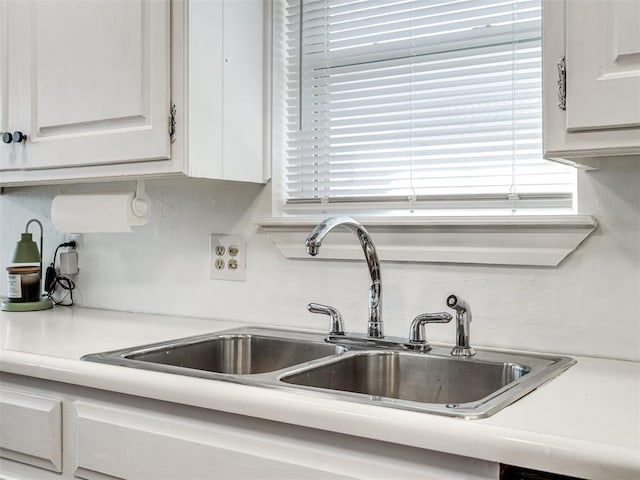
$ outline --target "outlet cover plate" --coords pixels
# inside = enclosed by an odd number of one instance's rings
[[[247,238],[238,235],[211,234],[209,244],[210,279],[238,281],[246,281],[246,260]]]

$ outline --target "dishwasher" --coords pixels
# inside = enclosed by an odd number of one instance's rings
[[[556,474],[513,466],[505,465],[501,465],[500,474],[500,480],[585,480],[579,478]]]

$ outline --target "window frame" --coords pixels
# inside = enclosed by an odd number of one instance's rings
[[[559,215],[539,213],[532,215],[515,214],[506,212],[476,215],[453,214],[446,202],[434,204],[428,215],[407,210],[400,214],[373,212],[368,208],[353,209],[354,204],[348,204],[346,208],[323,208],[312,214],[307,212],[293,214],[285,210],[285,166],[286,138],[283,134],[284,99],[283,89],[277,87],[287,80],[277,55],[278,45],[282,40],[278,31],[278,13],[283,11],[286,0],[273,0],[270,7],[273,40],[271,74],[271,156],[272,160],[271,213],[256,219],[255,223],[262,234],[269,238],[286,258],[308,259],[304,249],[304,239],[315,225],[328,216],[347,214],[359,221],[371,232],[382,262],[416,262],[458,264],[538,266],[553,267],[558,265],[586,239],[599,226],[594,216],[577,214],[577,180],[573,200],[573,212]],[[361,260],[362,253],[354,240],[341,232],[327,237],[327,247],[323,248],[320,259]]]
[[[464,155],[452,163],[443,163],[443,158],[438,158],[434,165],[417,159],[415,165],[417,169],[414,174],[413,167],[401,168],[392,171],[396,180],[390,182],[386,188],[403,189],[406,192],[396,198],[389,197],[387,193],[374,193],[379,188],[372,185],[379,183],[378,179],[371,184],[372,179],[364,180],[364,178],[371,176],[370,169],[360,170],[361,160],[348,159],[346,164],[341,154],[329,160],[325,159],[325,153],[319,157],[318,177],[314,177],[318,180],[309,182],[304,181],[295,184],[300,189],[306,189],[305,185],[313,185],[315,191],[317,181],[322,186],[319,195],[315,197],[303,193],[306,190],[301,190],[290,198],[286,191],[283,199],[283,212],[298,214],[308,210],[311,214],[325,210],[331,211],[332,209],[339,212],[346,210],[354,212],[354,214],[370,215],[373,210],[387,215],[403,215],[403,210],[426,210],[425,215],[441,215],[440,209],[453,209],[452,214],[483,215],[490,209],[513,209],[515,214],[542,213],[538,211],[533,211],[529,209],[551,209],[550,214],[573,213],[571,208],[576,206],[570,204],[576,193],[576,180],[561,176],[567,175],[568,171],[562,172],[562,168],[570,169],[566,166],[554,165],[554,166],[545,167],[546,164],[537,160],[535,154],[533,157],[535,167],[530,167],[528,162],[517,153],[524,148],[526,152],[530,149],[529,134],[522,138],[525,143],[521,145],[514,135],[520,135],[522,132],[519,129],[511,131],[507,128],[507,130],[501,117],[494,118],[492,113],[485,117],[485,109],[490,108],[491,111],[496,107],[493,104],[484,104],[483,97],[477,97],[476,89],[481,87],[478,83],[472,84],[471,89],[469,90],[465,79],[461,85],[465,96],[473,94],[480,103],[476,104],[475,101],[471,106],[474,110],[483,115],[473,119],[467,117],[461,117],[456,112],[455,108],[447,114],[447,109],[442,106],[435,108],[438,116],[454,114],[458,119],[450,125],[457,132],[456,135],[462,135],[462,142],[483,142],[477,145],[483,153]],[[323,51],[323,42],[318,43],[315,39],[313,45],[320,45],[320,48],[314,53],[311,51],[308,62],[306,53],[302,54],[303,44],[306,44],[306,37],[300,37],[297,47],[295,45],[295,38],[292,39],[291,32],[294,34],[300,30],[301,25],[294,23],[293,31],[288,26],[287,19],[282,20],[281,24],[276,26],[276,28],[287,42],[287,50],[283,52],[283,61],[286,63],[292,58],[293,64],[285,64],[282,68],[288,69],[284,73],[284,80],[288,80],[286,93],[293,96],[286,99],[289,101],[288,120],[286,117],[279,119],[278,128],[284,128],[283,134],[290,145],[284,145],[282,152],[301,152],[290,157],[288,155],[285,161],[286,166],[281,175],[285,175],[277,180],[291,182],[291,174],[296,181],[300,181],[302,172],[307,172],[317,155],[317,151],[321,151],[325,142],[319,141],[319,150],[311,147],[315,130],[319,126],[321,135],[324,115],[318,115],[316,109],[310,102],[316,102],[316,98],[320,99],[320,104],[325,105],[324,99],[330,103],[332,96],[318,97],[314,95],[303,94],[303,91],[310,91],[307,85],[308,80],[315,84],[315,81],[310,79],[317,76],[315,73],[318,66],[323,71],[327,61],[330,65],[336,64],[342,73],[338,74],[339,84],[342,85],[345,67],[350,71],[354,67],[357,74],[357,82],[353,85],[359,84],[361,80],[359,71],[365,66],[368,72],[370,68],[384,73],[382,83],[392,87],[393,94],[390,98],[385,94],[380,100],[386,102],[396,99],[399,91],[395,83],[387,84],[388,81],[400,81],[398,85],[405,85],[408,79],[406,73],[413,71],[414,59],[418,62],[416,65],[422,65],[422,62],[428,62],[424,65],[431,65],[432,62],[439,64],[439,59],[443,54],[447,65],[452,61],[457,61],[458,55],[452,56],[451,52],[434,51],[433,46],[428,44],[416,47],[412,44],[411,49],[406,51],[406,44],[400,53],[409,55],[399,63],[397,57],[399,53],[394,46],[392,50],[381,50],[379,54],[377,50],[375,51],[375,59],[372,57],[369,60],[376,60],[372,63],[360,64],[361,56],[353,57],[353,53],[348,54],[347,57],[333,58],[333,54],[328,58],[318,54]],[[499,54],[500,58],[510,52],[512,63],[519,59],[520,46],[514,47],[511,44],[514,34],[525,43],[522,44],[523,53],[531,49],[530,42],[534,42],[534,48],[540,48],[540,37],[536,25],[535,11],[533,17],[528,9],[533,6],[523,2],[525,10],[521,10],[523,16],[529,17],[529,22],[522,32],[509,28],[505,30],[504,26],[497,25],[500,37],[496,37],[496,33],[493,33],[493,29],[485,32],[485,29],[477,30],[481,34],[474,33],[473,47],[469,42],[471,41],[468,37],[465,41],[464,56],[460,57],[463,67],[471,59],[474,66],[479,59],[490,53],[490,58],[495,54]],[[348,145],[346,152],[349,153],[348,157],[355,155],[363,155],[365,152],[360,150],[363,148],[367,151],[372,141],[377,144],[385,153],[379,152],[385,158],[389,155],[389,149],[395,149],[399,145],[394,135],[393,139],[388,139],[379,144],[376,136],[366,137],[365,146],[358,147],[354,142],[362,142],[362,133],[348,137],[348,143],[345,144],[344,134],[339,133],[336,138],[333,133],[327,140],[331,142],[330,146],[324,145],[333,151],[340,152]],[[520,182],[516,179],[531,178],[529,175],[533,174],[533,178],[542,174],[561,175],[558,179],[573,185],[573,190],[565,193],[566,183],[556,193],[529,193],[535,191],[545,192],[549,185],[548,183],[540,183],[541,187],[534,186],[533,189],[518,191],[517,183],[512,183],[510,189],[505,180],[510,178],[513,182]],[[413,142],[418,141],[416,154],[418,158],[426,153],[422,153],[419,144],[432,145],[423,143],[433,136],[431,129],[418,128],[413,126],[413,123],[409,126],[405,123],[398,126],[404,133],[400,133],[397,139],[402,143],[402,147],[396,151],[392,151],[395,155],[407,156],[406,149],[410,144],[413,149]],[[464,136],[470,126],[467,123],[471,122],[471,128],[475,127],[477,121],[487,122],[492,130],[496,129],[494,133],[504,136],[507,133],[512,138],[513,145],[500,146],[500,142],[494,144],[483,143],[491,139],[484,132],[486,126],[481,127],[480,133],[471,137]],[[331,193],[323,199],[323,189],[329,185],[324,183],[328,174],[332,177],[329,181],[331,185],[336,185],[339,193],[346,172],[353,172],[346,184],[349,190],[367,188],[363,197],[340,197],[341,194],[332,195]],[[499,88],[496,91],[503,95],[512,91],[511,95],[520,95],[520,90],[514,90],[516,88],[512,84],[505,93],[502,74],[509,73],[509,69],[503,71],[501,66],[499,70],[494,72],[496,65],[502,65],[503,63],[487,65],[487,72],[491,72],[490,78],[493,83],[490,83],[491,88]],[[527,119],[530,114],[524,111],[529,109],[528,94],[521,104],[518,96],[511,97],[511,102],[519,102],[499,106],[507,113],[509,105],[512,105],[512,112],[520,111],[520,113],[512,113],[511,121],[520,121],[522,112]],[[494,193],[480,193],[493,191],[494,189],[491,184],[475,183],[475,182],[469,184],[464,180],[469,168],[471,168],[483,176],[497,174],[499,175],[490,177],[496,185]],[[438,175],[454,175],[453,177],[445,177],[449,180],[439,188],[429,177],[419,174],[420,171],[431,171],[435,167],[435,172],[441,171],[442,173],[436,173]],[[458,151],[454,144],[449,145],[442,142],[442,138],[436,137],[436,144],[438,147],[434,152],[450,155]],[[373,179],[386,172],[391,167],[395,168],[396,161],[406,162],[398,158],[389,157],[389,161],[378,163],[383,168],[375,171]],[[406,66],[402,67],[405,74],[399,77],[388,77],[387,74],[386,62],[391,61],[396,69],[401,64]],[[288,19],[297,17],[296,9],[299,10],[306,0],[289,0]],[[394,115],[405,114],[413,120],[413,107],[410,107],[411,113],[403,103],[394,104]],[[488,164],[480,158],[486,155],[485,150],[490,147],[498,157],[491,159],[491,162]],[[498,10],[493,6],[488,10],[492,15],[499,14],[496,19],[504,17],[505,12]],[[417,56],[414,57],[414,48],[422,49],[429,54],[427,57]],[[447,32],[447,41],[454,41],[455,45],[459,45],[459,32],[450,37]],[[527,59],[525,69],[537,66],[536,63],[530,64],[530,60],[535,60],[529,54],[524,54]],[[539,137],[539,144],[533,143],[534,150],[539,147],[539,158],[542,159],[542,139]],[[519,83],[520,70],[517,70],[514,76],[505,78]],[[509,154],[505,159],[512,158],[511,155],[514,155],[513,159],[509,161],[509,165],[505,165],[502,158],[507,153]],[[367,116],[377,111],[376,103],[371,103],[373,111],[367,110]],[[349,21],[359,28],[361,27],[352,14]],[[424,111],[428,113],[428,118],[431,118],[433,107],[428,103],[428,109]],[[404,186],[391,184],[398,183],[398,178],[406,178]],[[449,13],[440,8],[436,8],[438,16]],[[528,80],[523,85],[527,90],[536,84],[531,84]],[[431,7],[420,6],[423,12],[431,12]],[[539,106],[538,119],[542,115],[542,98]],[[325,76],[320,73],[318,81],[323,84]],[[428,96],[432,95],[429,91],[418,91],[419,95],[427,94]],[[340,171],[345,169],[345,165],[355,170],[345,170],[344,172],[336,173],[336,169]],[[294,131],[296,127],[296,122],[305,122],[298,125],[303,130]],[[409,181],[409,178],[415,179],[417,182],[416,189],[412,192],[414,179]],[[343,115],[342,106],[336,111],[336,115]],[[501,41],[509,41],[508,44],[496,44],[491,42]],[[440,188],[448,190],[452,188],[453,194],[445,193]],[[377,20],[379,18],[368,11],[366,14]],[[429,68],[419,75],[431,74]],[[347,208],[339,205],[343,201],[350,206]],[[461,21],[458,14],[454,14],[455,21]],[[459,90],[452,91],[456,96],[462,94]],[[529,125],[528,121],[526,129],[536,127],[535,124]],[[389,125],[384,128],[394,130],[396,127]],[[309,34],[317,35],[318,31],[312,31]],[[467,166],[457,166],[458,161]],[[323,170],[331,164],[330,171]],[[394,14],[394,22],[400,19]],[[317,23],[309,28],[317,29]],[[304,176],[314,175],[313,173],[304,173]],[[422,140],[421,135],[426,134],[428,136]],[[440,70],[435,71],[440,79]],[[344,87],[342,86],[335,87],[343,91]],[[313,10],[313,12],[323,12],[324,10]],[[530,73],[523,73],[527,79]],[[360,105],[353,111],[360,111]],[[471,33],[464,32],[465,38]],[[350,85],[353,80],[349,80],[346,85]],[[348,96],[355,94],[349,90]],[[469,193],[469,188],[477,193]],[[426,151],[427,153],[431,152],[431,146]],[[378,86],[380,79],[374,81]],[[413,91],[409,94],[413,100]],[[345,120],[339,120],[341,126]],[[463,187],[463,185],[474,185],[470,187]],[[510,14],[510,7],[505,11]],[[381,125],[376,124],[376,128],[381,128]],[[299,147],[292,147],[291,142]],[[525,153],[528,158],[532,153]],[[414,139],[414,128],[417,136]],[[304,85],[300,83],[306,78]],[[483,17],[480,23],[486,21]],[[494,77],[494,74],[500,74],[498,77]],[[372,121],[368,118],[366,124]],[[300,13],[300,20],[302,21],[302,14]],[[536,185],[537,178],[532,185]],[[355,40],[350,39],[349,44]],[[297,77],[297,82],[292,80]],[[407,23],[403,16],[403,22]],[[420,115],[420,109],[416,115]],[[333,163],[335,158],[337,161],[335,164]],[[339,178],[333,178],[336,174]],[[308,7],[313,9],[314,5]],[[371,50],[370,46],[365,48]],[[468,32],[475,32],[475,29]],[[320,30],[320,35],[324,31]],[[436,54],[433,58],[431,54]],[[373,90],[378,92],[378,88]],[[344,7],[338,7],[339,10]],[[413,72],[410,77],[413,78]],[[330,117],[333,118],[333,112]],[[285,150],[294,148],[294,150]],[[515,155],[518,155],[517,161]],[[483,9],[488,7],[482,6]],[[423,181],[425,184],[420,185]],[[291,7],[291,3],[295,4]],[[378,63],[382,61],[382,65]],[[329,128],[328,124],[325,128]],[[374,152],[374,156],[378,154]]]

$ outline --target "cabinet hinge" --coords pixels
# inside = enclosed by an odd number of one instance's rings
[[[558,107],[562,110],[566,110],[566,59],[563,55],[557,63],[558,73]]]
[[[170,109],[169,120],[169,125],[168,129],[169,129],[170,142],[174,144],[176,137],[176,108],[175,104],[172,104]]]

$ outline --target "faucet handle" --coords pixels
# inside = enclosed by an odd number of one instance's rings
[[[423,351],[427,351],[431,349],[426,338],[425,331],[425,325],[429,323],[447,323],[451,321],[453,316],[446,312],[441,312],[437,313],[427,313],[421,314],[414,318],[410,326],[409,341],[409,345],[415,348],[416,347]]]
[[[344,335],[344,331],[343,326],[342,317],[339,311],[335,308],[331,306],[321,304],[313,303],[309,303],[307,306],[307,310],[312,313],[322,314],[327,315],[330,317],[331,324],[330,328],[329,335]]]

